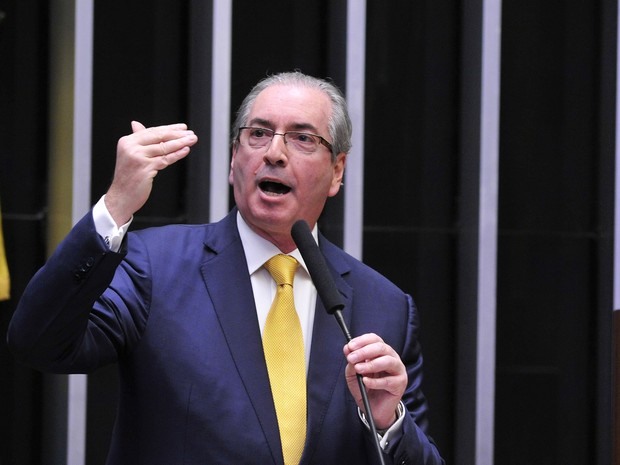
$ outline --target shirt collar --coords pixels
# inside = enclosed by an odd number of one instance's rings
[[[237,226],[245,254],[249,273],[251,275],[263,266],[266,261],[277,254],[282,253],[274,244],[263,238],[254,232],[245,221],[238,210],[237,215]],[[302,256],[297,248],[288,254],[296,259],[307,273],[308,271]],[[316,223],[312,230],[312,235],[315,241],[318,245],[318,229]]]

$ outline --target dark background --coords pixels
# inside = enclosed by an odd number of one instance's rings
[[[505,0],[502,5],[500,167],[498,251],[495,463],[499,465],[611,465],[611,335],[616,6],[611,0]],[[445,0],[367,1],[367,26],[363,259],[413,295],[421,312],[425,367],[425,390],[431,406],[431,432],[448,463],[469,463],[458,456],[457,417],[467,414],[456,401],[459,388],[459,289],[469,278],[461,274],[459,245],[469,221],[461,204],[474,167],[464,163],[465,74],[478,63],[470,61],[465,39],[473,27],[464,18],[481,14],[479,2]],[[201,53],[208,64],[211,51],[196,49],[201,38],[211,36],[211,24],[195,18],[210,11],[210,1],[112,0],[95,4],[92,202],[104,193],[113,173],[116,139],[129,132],[132,118],[150,125],[186,120],[202,139],[193,156],[160,174],[148,205],[137,215],[133,228],[204,218],[208,198],[193,195],[208,181],[209,115],[196,112],[196,98],[209,99],[210,82],[196,82],[194,58]],[[32,0],[0,0],[0,10],[7,14],[0,24],[0,195],[13,298],[0,304],[0,333],[3,339],[10,317],[25,284],[45,259],[48,199],[49,3]],[[297,68],[309,74],[333,78],[345,91],[346,1],[234,1],[231,105],[234,111],[254,82],[269,73]],[[0,465],[46,465],[49,378],[14,362],[4,345],[0,345]],[[115,406],[115,374],[112,366],[89,377],[88,464],[103,464]],[[342,194],[331,202],[321,225],[333,240],[342,244]]]

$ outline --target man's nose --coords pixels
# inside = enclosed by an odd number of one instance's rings
[[[287,146],[284,139],[284,136],[280,134],[275,134],[271,141],[266,150],[264,157],[266,163],[272,164],[276,164],[281,165],[287,163],[289,154]]]

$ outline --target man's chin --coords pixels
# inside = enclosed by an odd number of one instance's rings
[[[244,217],[247,223],[254,229],[259,229],[270,234],[290,234],[290,230],[293,224],[297,219],[289,213],[283,212],[276,209],[266,209],[268,210],[255,211]]]

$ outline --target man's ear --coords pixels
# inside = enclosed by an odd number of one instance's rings
[[[231,186],[233,185],[234,164],[238,146],[236,142],[232,144],[231,157],[229,173],[229,177],[228,181]]]
[[[331,197],[335,196],[339,191],[343,183],[344,172],[346,165],[347,154],[341,151],[336,157],[336,159],[333,165],[333,177],[328,196]]]

